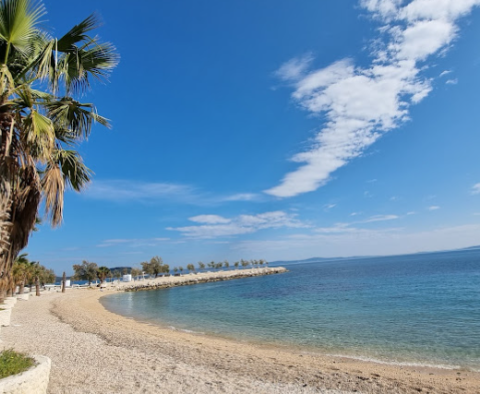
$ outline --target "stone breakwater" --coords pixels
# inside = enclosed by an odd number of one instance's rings
[[[117,289],[128,292],[135,291],[150,290],[183,286],[205,283],[261,276],[277,274],[288,272],[287,268],[281,267],[270,267],[266,268],[260,268],[224,271],[212,272],[192,273],[179,276],[160,277],[155,279],[134,281],[133,283],[126,283]]]

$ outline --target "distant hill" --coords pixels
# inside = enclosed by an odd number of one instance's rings
[[[378,255],[379,256],[362,256],[340,257],[332,257],[328,258],[322,257],[316,257],[300,260],[276,261],[269,262],[269,264],[274,265],[283,265],[303,263],[323,262],[334,261],[340,261],[357,259],[361,259],[379,257],[387,257]],[[417,255],[421,254],[444,253],[449,252],[464,251],[480,249],[480,245],[475,245],[477,246],[472,246],[463,248],[453,249],[434,251],[426,251],[414,253],[410,253],[402,254],[400,255]]]
[[[121,266],[119,267],[114,267],[110,268],[109,266],[110,271],[112,272],[117,270],[122,273],[124,269],[127,269],[129,273],[131,271],[132,267],[126,266]]]
[[[315,257],[307,259],[300,260],[278,261],[269,262],[269,264],[281,265],[282,264],[289,265],[287,264],[300,263],[321,262],[333,261],[346,260],[360,258],[365,258],[369,256],[360,256],[362,257],[356,256],[358,257],[335,257],[327,258],[319,257]]]
[[[457,250],[469,250],[476,249],[480,249],[480,245],[475,245],[477,246],[473,246],[459,249]]]

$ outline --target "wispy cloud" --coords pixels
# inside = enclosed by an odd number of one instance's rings
[[[368,218],[364,220],[356,221],[348,223],[337,223],[331,227],[320,227],[313,230],[316,233],[353,233],[367,231],[371,230],[359,228],[357,225],[361,224],[365,224],[379,222],[389,221],[399,219],[400,217],[396,215],[391,214],[389,215],[375,215]],[[382,229],[382,231],[391,231],[388,229]],[[356,215],[351,214],[352,217]]]
[[[291,80],[295,81],[303,77],[314,59],[312,54],[308,53],[303,56],[298,58],[294,58],[288,61],[279,68],[275,73],[276,76],[283,80],[287,81]]]
[[[253,215],[241,215],[231,218],[226,218],[215,215],[202,215],[190,218],[189,220],[197,223],[201,223],[200,225],[172,228],[168,228],[168,230],[177,231],[181,232],[184,236],[191,238],[208,238],[227,237],[255,232],[264,229],[280,228],[284,227],[293,228],[297,228],[308,227],[308,225],[296,219],[296,215],[286,213],[282,211],[276,211]]]
[[[337,206],[337,204],[328,204],[324,205],[324,211],[329,211]]]
[[[193,200],[196,196],[196,191],[192,186],[172,183],[152,182],[145,182],[126,180],[94,180],[85,193],[85,197],[96,199],[121,202],[130,201],[150,201],[170,199],[184,202],[189,200]]]
[[[351,58],[340,60],[324,68],[308,71],[312,61],[311,55],[293,59],[283,65],[277,73],[283,80],[293,84],[294,90],[292,97],[305,110],[314,114],[325,113],[326,125],[319,131],[309,149],[293,156],[290,160],[302,164],[298,169],[285,175],[281,183],[265,192],[278,197],[290,197],[315,190],[327,183],[332,173],[358,157],[384,133],[397,127],[408,119],[410,106],[418,103],[427,96],[432,89],[431,80],[422,75],[426,59],[447,49],[458,34],[457,20],[470,12],[473,7],[479,4],[480,0],[414,0],[405,5],[401,0],[361,0],[359,4],[381,23],[380,35],[371,51],[373,60],[370,66],[365,68],[356,66]]]
[[[205,224],[226,224],[231,222],[231,219],[229,219],[216,215],[201,215],[189,218],[189,220],[195,222]]]
[[[266,201],[268,197],[263,194],[249,193],[240,193],[217,195],[206,192],[202,192],[199,188],[189,185],[176,183],[158,182],[145,182],[130,180],[94,180],[84,194],[87,198],[117,202],[146,202],[150,203],[170,201],[169,202],[204,206],[211,205],[216,205],[225,203],[246,201],[251,202],[261,202]]]
[[[440,206],[430,206],[427,208],[430,212],[431,211],[439,210],[440,208]]]
[[[135,247],[156,246],[165,242],[170,241],[170,238],[156,238],[136,239],[109,239],[102,241],[99,245],[98,243],[97,247],[107,248],[105,247],[116,247],[120,246]]]
[[[446,70],[442,72],[439,76],[439,77],[443,77],[453,72],[450,70]]]
[[[473,195],[480,194],[480,183],[476,183],[478,184],[473,185],[471,190],[471,194]]]
[[[399,218],[399,216],[390,214],[391,215],[376,215],[369,218],[363,221],[357,223],[368,223],[386,221],[395,220]]]
[[[445,82],[445,83],[450,85],[454,85],[458,84],[458,79],[450,79]]]
[[[240,255],[249,256],[262,255],[271,260],[283,260],[307,258],[314,256],[331,257],[369,255],[388,255],[460,248],[480,244],[480,224],[434,228],[428,231],[410,232],[402,228],[374,229],[367,229],[337,226],[318,230],[312,234],[297,234],[276,239],[258,240],[248,240],[236,243],[233,247]]]
[[[253,193],[237,193],[239,194],[226,195],[228,196],[220,197],[219,200],[222,201],[259,201],[264,199],[265,198],[261,195]]]

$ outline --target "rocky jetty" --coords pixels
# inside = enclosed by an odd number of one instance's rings
[[[288,272],[287,268],[281,267],[267,267],[263,268],[258,268],[212,272],[191,273],[183,275],[173,276],[164,276],[153,279],[139,280],[132,282],[124,283],[120,286],[117,287],[117,290],[122,290],[127,292],[158,289],[192,285],[201,283],[205,283],[229,280],[269,275],[278,274]]]

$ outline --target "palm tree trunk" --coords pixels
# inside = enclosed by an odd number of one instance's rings
[[[37,275],[35,278],[36,294],[36,296],[40,296],[40,287],[39,278]]]
[[[66,274],[67,273],[63,272],[62,283],[62,293],[65,293],[66,279]]]

